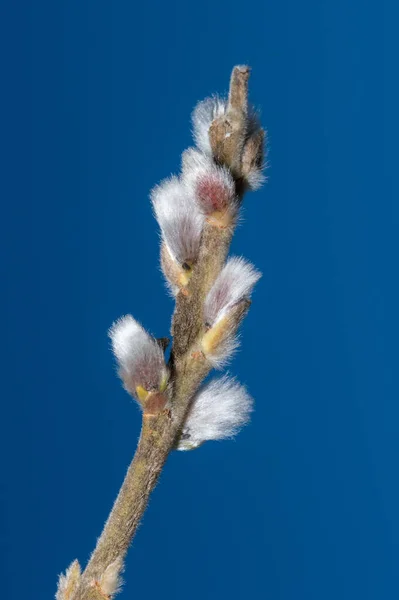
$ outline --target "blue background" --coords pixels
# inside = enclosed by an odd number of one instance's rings
[[[190,144],[190,113],[196,102],[213,92],[226,92],[231,67],[238,62],[252,65],[251,98],[260,108],[269,134],[269,184],[245,200],[245,219],[234,240],[232,251],[248,258],[264,273],[243,329],[243,348],[230,369],[256,398],[256,410],[251,423],[234,442],[211,443],[194,452],[171,456],[128,557],[123,598],[319,600],[394,600],[399,596],[398,275],[398,161],[397,10],[395,2],[331,0],[219,2],[144,2],[90,0],[1,2],[1,274],[2,355],[1,482],[1,593],[8,600],[53,597],[57,576],[76,556],[84,565],[96,541],[134,451],[139,432],[140,414],[116,379],[106,330],[117,316],[130,312],[157,336],[167,335],[173,307],[158,269],[158,233],[147,196],[152,186],[179,168],[180,153]]]

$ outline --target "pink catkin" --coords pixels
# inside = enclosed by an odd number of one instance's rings
[[[202,208],[206,214],[210,214],[216,211],[222,211],[227,208],[231,200],[230,195],[230,191],[226,186],[222,180],[213,174],[209,174],[209,175],[201,177],[197,183],[196,188],[196,195]]]

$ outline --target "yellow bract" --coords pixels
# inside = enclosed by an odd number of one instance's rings
[[[137,398],[138,396],[139,401],[144,403],[147,399],[149,394],[149,392],[139,385],[139,386],[136,387]]]
[[[151,392],[147,390],[143,387],[139,385],[137,386],[136,387],[136,391],[137,397],[140,402],[144,404],[149,398],[149,396],[154,392]],[[168,383],[168,375],[169,374],[165,373],[162,379],[159,387],[159,391],[162,393],[165,391]]]
[[[210,329],[206,332],[202,339],[202,347],[205,354],[212,354],[216,350],[218,346],[223,340],[229,329],[229,318],[227,314],[226,316],[219,321]]]
[[[168,374],[165,374],[162,380],[159,388],[161,393],[163,393],[166,389],[168,382]]]
[[[187,286],[190,280],[192,273],[192,269],[190,266],[190,269],[184,270],[182,270],[179,274],[179,285],[184,287]]]

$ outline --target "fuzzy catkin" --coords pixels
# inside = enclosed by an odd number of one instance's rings
[[[156,341],[130,314],[116,321],[109,330],[113,351],[118,363],[120,376],[127,391],[137,398],[138,385],[147,391],[159,390],[167,377],[168,373],[162,349]]]
[[[211,440],[220,440],[234,437],[244,425],[248,422],[253,405],[253,400],[242,385],[226,375],[224,377],[212,381],[201,388],[193,399],[186,419],[178,446],[179,450],[194,449],[206,441]]]

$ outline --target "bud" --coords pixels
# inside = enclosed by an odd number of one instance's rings
[[[77,560],[74,560],[71,564],[66,571],[65,574],[61,574],[59,577],[57,591],[55,596],[56,600],[72,600],[74,592],[75,592],[79,583],[80,576],[81,572],[80,566]]]
[[[218,165],[225,165],[231,170],[237,183],[237,188],[240,194],[247,188],[254,190],[260,188],[265,179],[263,172],[264,166],[264,132],[261,127],[258,116],[252,105],[248,104],[248,81],[250,70],[246,65],[239,65],[234,68],[231,75],[228,100],[223,100],[216,96],[207,99],[197,105],[192,116],[194,137],[197,147],[206,155],[214,159]]]
[[[198,208],[193,196],[189,191],[186,186],[181,183],[177,177],[172,177],[153,189],[151,196],[153,206],[156,217],[162,232],[162,237],[171,256],[180,266],[187,265],[192,266],[198,255],[204,219]]]
[[[235,189],[235,182],[229,170],[225,167],[220,167],[216,165],[212,158],[204,154],[193,148],[190,148],[183,153],[182,162],[182,177],[183,181],[188,187],[192,193],[201,211],[208,217],[208,221],[222,227],[226,227],[234,223],[239,208],[239,204]]]
[[[113,351],[119,365],[119,374],[126,390],[138,400],[147,414],[156,414],[165,407],[167,401],[166,390],[169,374],[165,363],[162,349],[155,339],[146,332],[144,328],[128,314],[115,322],[109,330]]]
[[[228,376],[224,376],[207,384],[194,396],[177,446],[177,450],[189,450],[197,447],[208,440],[219,440],[234,437],[249,420],[252,409],[253,401],[244,387]]]
[[[239,180],[241,176],[241,158],[244,144],[248,134],[249,125],[248,114],[248,82],[250,70],[246,65],[239,65],[234,68],[231,75],[228,101],[225,113],[214,120],[211,124],[209,131],[209,138],[214,158],[220,164],[225,165],[231,169],[235,178]]]
[[[206,154],[212,157],[213,153],[209,137],[209,130],[212,122],[217,118],[225,114],[226,108],[226,101],[215,95],[198,103],[192,114],[193,136],[196,144],[199,149]]]
[[[252,289],[261,276],[250,263],[241,258],[235,257],[228,260],[205,299],[204,310],[205,325],[207,330],[202,339],[202,351],[211,363],[218,367],[223,366],[228,361],[239,344],[235,334],[241,321],[247,312]]]

